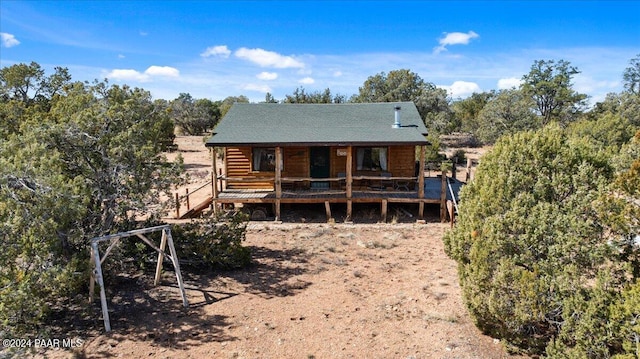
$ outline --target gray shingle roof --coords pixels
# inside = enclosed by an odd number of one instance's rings
[[[428,144],[425,138],[427,131],[414,104],[410,102],[391,102],[387,103],[312,104],[234,104],[215,129],[214,134],[206,143],[207,146],[236,146],[241,145],[278,146],[307,145],[311,146],[344,145],[372,145]],[[394,110],[395,106],[400,106],[402,128],[392,128],[394,121]]]

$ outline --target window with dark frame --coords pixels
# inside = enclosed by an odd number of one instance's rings
[[[356,150],[356,170],[373,171],[387,171],[388,167],[388,147],[361,147]]]
[[[270,148],[254,147],[252,150],[252,171],[271,172],[275,172],[275,148]]]

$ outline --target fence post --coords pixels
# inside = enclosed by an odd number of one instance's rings
[[[189,192],[189,190],[187,187],[185,190],[186,196],[185,194],[186,198],[187,211],[190,210]]]
[[[180,208],[179,195],[177,191],[175,194],[176,213],[176,218],[180,218]]]
[[[446,196],[447,184],[447,174],[446,169],[442,171],[441,179],[441,183],[440,204],[440,215],[441,221],[443,224],[446,220],[447,213],[446,210],[446,200],[447,200]]]

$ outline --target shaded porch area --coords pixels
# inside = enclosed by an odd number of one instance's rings
[[[277,221],[279,217],[279,209],[282,204],[303,204],[324,203],[328,221],[332,218],[331,204],[339,203],[347,205],[347,219],[351,218],[352,213],[352,203],[372,203],[380,205],[381,220],[386,221],[388,205],[393,203],[404,204],[417,204],[419,208],[418,218],[423,218],[423,209],[425,204],[440,204],[440,216],[442,221],[446,220],[447,213],[453,219],[451,203],[457,200],[457,196],[462,183],[446,176],[425,177],[422,192],[417,183],[413,186],[416,190],[397,190],[390,187],[375,189],[368,188],[360,190],[353,190],[348,194],[346,190],[339,190],[328,188],[289,188],[278,191],[274,190],[262,190],[228,189],[218,192],[214,202],[218,204],[265,204],[272,205]]]

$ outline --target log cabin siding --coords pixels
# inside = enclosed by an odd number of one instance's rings
[[[309,157],[309,147],[283,147],[283,156],[284,168],[282,172],[282,177],[308,177],[310,168]]]
[[[275,176],[274,172],[256,172],[252,171],[252,148],[248,146],[246,147],[225,147],[225,164],[226,174],[228,178],[249,179],[256,179],[264,177],[268,178],[272,178]],[[263,182],[234,182],[231,180],[227,180],[227,189],[268,189],[273,190],[274,188],[273,180],[266,180]]]
[[[225,169],[228,178],[251,179],[276,177],[274,172],[266,172],[252,171],[252,147],[225,147]],[[411,177],[415,175],[415,146],[388,146],[388,170],[394,177]],[[283,166],[282,177],[310,177],[309,147],[283,147]],[[330,177],[338,177],[342,173],[346,173],[346,156],[338,156],[338,149],[347,151],[347,147],[330,147]],[[230,179],[227,183],[227,189],[265,189],[274,190],[273,180],[266,180],[262,182],[234,182]],[[356,170],[355,160],[351,172],[365,174]],[[338,187],[340,183],[332,182],[332,188]],[[354,155],[358,147],[353,146]],[[380,172],[372,172],[368,175],[374,175]],[[302,183],[308,186],[308,182]]]
[[[389,172],[396,177],[410,177],[415,176],[415,146],[388,146],[388,167],[387,172]],[[347,147],[331,147],[331,177],[338,177],[338,173],[346,173],[346,156],[337,156],[338,149],[346,151]],[[352,173],[361,172],[366,172],[364,171],[357,171],[357,164],[355,160],[353,162]],[[358,147],[353,147],[354,154],[354,158]],[[379,173],[377,172],[369,172],[372,174]]]
[[[338,175],[343,174],[341,175],[346,176],[346,156],[338,156],[338,150],[348,151],[348,147],[331,147],[330,152],[330,177],[341,177]],[[339,189],[344,187],[344,183],[332,182],[330,187],[333,189]]]
[[[395,177],[410,177],[415,176],[415,146],[389,146],[388,159],[389,162],[388,171]]]

